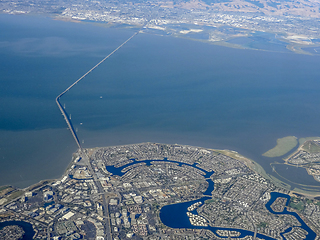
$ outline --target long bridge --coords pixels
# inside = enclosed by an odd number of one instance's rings
[[[84,159],[90,171],[94,177],[94,180],[99,190],[99,192],[103,192],[103,189],[94,172],[90,163],[89,158],[86,153],[82,148],[79,140],[71,121],[71,117],[69,117],[65,109],[62,105],[60,101],[60,98],[65,94],[80,81],[96,68],[108,58],[112,55],[136,35],[140,32],[140,30],[135,33],[129,38],[103,59],[72,84],[65,90],[56,97],[56,102],[68,126],[68,127],[72,134],[74,139],[75,140]],[[109,217],[109,211],[106,198],[105,195],[102,195],[103,202],[104,214],[108,219]],[[106,228],[106,238],[107,240],[111,240],[112,239],[111,234],[111,230],[110,221],[107,221]]]
[[[68,115],[66,111],[63,107],[60,102],[60,98],[65,94],[80,81],[84,78],[96,68],[112,55],[117,51],[135,36],[140,32],[140,30],[136,32],[124,42],[98,63],[83,75],[66,89],[56,97],[56,102],[68,126],[68,127],[72,134],[74,139],[76,142],[80,150],[82,151],[82,148],[79,140],[72,124],[71,120]]]

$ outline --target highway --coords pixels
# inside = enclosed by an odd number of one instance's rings
[[[103,194],[102,197],[102,204],[104,212],[104,216],[106,220],[105,223],[105,229],[106,239],[108,240],[112,240],[111,231],[110,221],[109,214],[109,210],[106,197],[105,198],[105,194]],[[104,190],[101,184],[94,171],[90,162],[90,158],[88,156],[85,151],[81,151],[83,160],[86,164],[87,165],[90,172],[94,179],[94,181],[98,189],[99,194],[100,193],[104,193]]]

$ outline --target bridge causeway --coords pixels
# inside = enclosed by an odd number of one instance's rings
[[[66,89],[56,97],[56,103],[58,106],[68,126],[68,127],[71,132],[73,137],[77,144],[80,150],[82,151],[82,147],[79,140],[75,130],[72,124],[71,120],[68,115],[66,111],[62,106],[61,101],[60,103],[60,98],[65,94],[80,81],[84,78],[90,73],[107,59],[111,56],[122,47],[135,36],[141,31],[138,31],[136,32],[124,42],[98,63],[83,75]]]

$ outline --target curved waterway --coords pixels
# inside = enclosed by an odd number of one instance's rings
[[[271,206],[274,201],[279,197],[285,198],[287,199],[286,206],[288,206],[290,200],[290,196],[287,195],[282,193],[276,192],[271,192],[271,198],[265,206],[271,213],[276,214],[281,214],[279,215],[288,214],[293,216],[300,222],[301,226],[300,227],[308,232],[307,239],[315,239],[316,235],[304,222],[296,212],[289,212],[286,207],[282,212],[276,212],[271,209]],[[285,231],[286,232],[281,233],[281,236],[284,237],[283,234],[287,232],[291,231],[292,228],[290,228]]]
[[[7,226],[16,225],[21,227],[25,232],[25,234],[23,236],[22,240],[32,240],[34,235],[35,235],[35,231],[33,229],[32,225],[29,223],[22,221],[7,221],[3,222],[0,222],[0,230]]]
[[[210,177],[214,172],[209,172],[197,166],[197,163],[191,164],[174,161],[166,159],[160,160],[152,160],[136,161],[135,159],[131,159],[133,162],[120,167],[108,166],[106,167],[108,171],[115,175],[122,176],[132,168],[127,168],[137,164],[145,163],[149,167],[153,162],[176,163],[179,167],[184,165],[188,166],[193,167],[203,172],[205,178],[208,183],[208,187],[204,193],[205,196],[199,199],[191,201],[173,204],[162,207],[160,211],[160,218],[163,224],[169,227],[174,228],[202,229],[207,229],[211,231],[221,238],[226,238],[228,237],[221,236],[216,232],[219,230],[237,231],[241,234],[235,238],[241,238],[247,236],[254,236],[254,232],[246,230],[233,228],[227,228],[207,226],[208,227],[198,226],[194,226],[190,223],[189,218],[187,215],[187,208],[193,204],[199,201],[203,203],[207,200],[212,198],[208,196],[210,196],[214,188],[214,183]],[[299,222],[302,226],[297,226],[309,232],[305,239],[315,239],[316,235],[315,232],[310,229],[299,216],[296,212],[289,212],[285,206],[284,210],[281,212],[276,212],[271,209],[271,206],[278,197],[287,198],[286,206],[288,206],[290,200],[290,196],[282,193],[275,192],[271,192],[271,196],[270,200],[266,203],[266,207],[271,213],[276,214],[282,215],[287,214],[294,216]],[[270,240],[275,240],[274,238],[263,235],[264,234],[257,233],[256,236],[263,239]],[[284,234],[291,231],[292,229],[291,227],[279,234],[285,239]],[[191,213],[197,214],[196,209]]]

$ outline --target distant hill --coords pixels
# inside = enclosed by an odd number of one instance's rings
[[[190,1],[181,1],[179,4],[177,0],[176,4],[182,7],[192,8],[192,7],[196,8],[207,7],[219,11],[242,12],[263,13],[261,14],[270,15],[287,16],[291,15],[295,16],[312,17],[320,18],[320,1],[316,0],[201,0],[192,0]]]
[[[174,0],[172,1],[158,1],[159,5],[160,4],[168,5],[168,3],[175,7],[179,7],[187,9],[204,9],[202,8],[210,9],[218,11],[231,12],[235,12],[258,13],[266,15],[289,16],[300,16],[305,17],[320,18],[320,0],[189,0],[191,1],[183,0]],[[136,0],[141,2],[144,2],[143,0]],[[135,2],[135,0],[130,2]],[[149,2],[151,1],[144,1]]]

